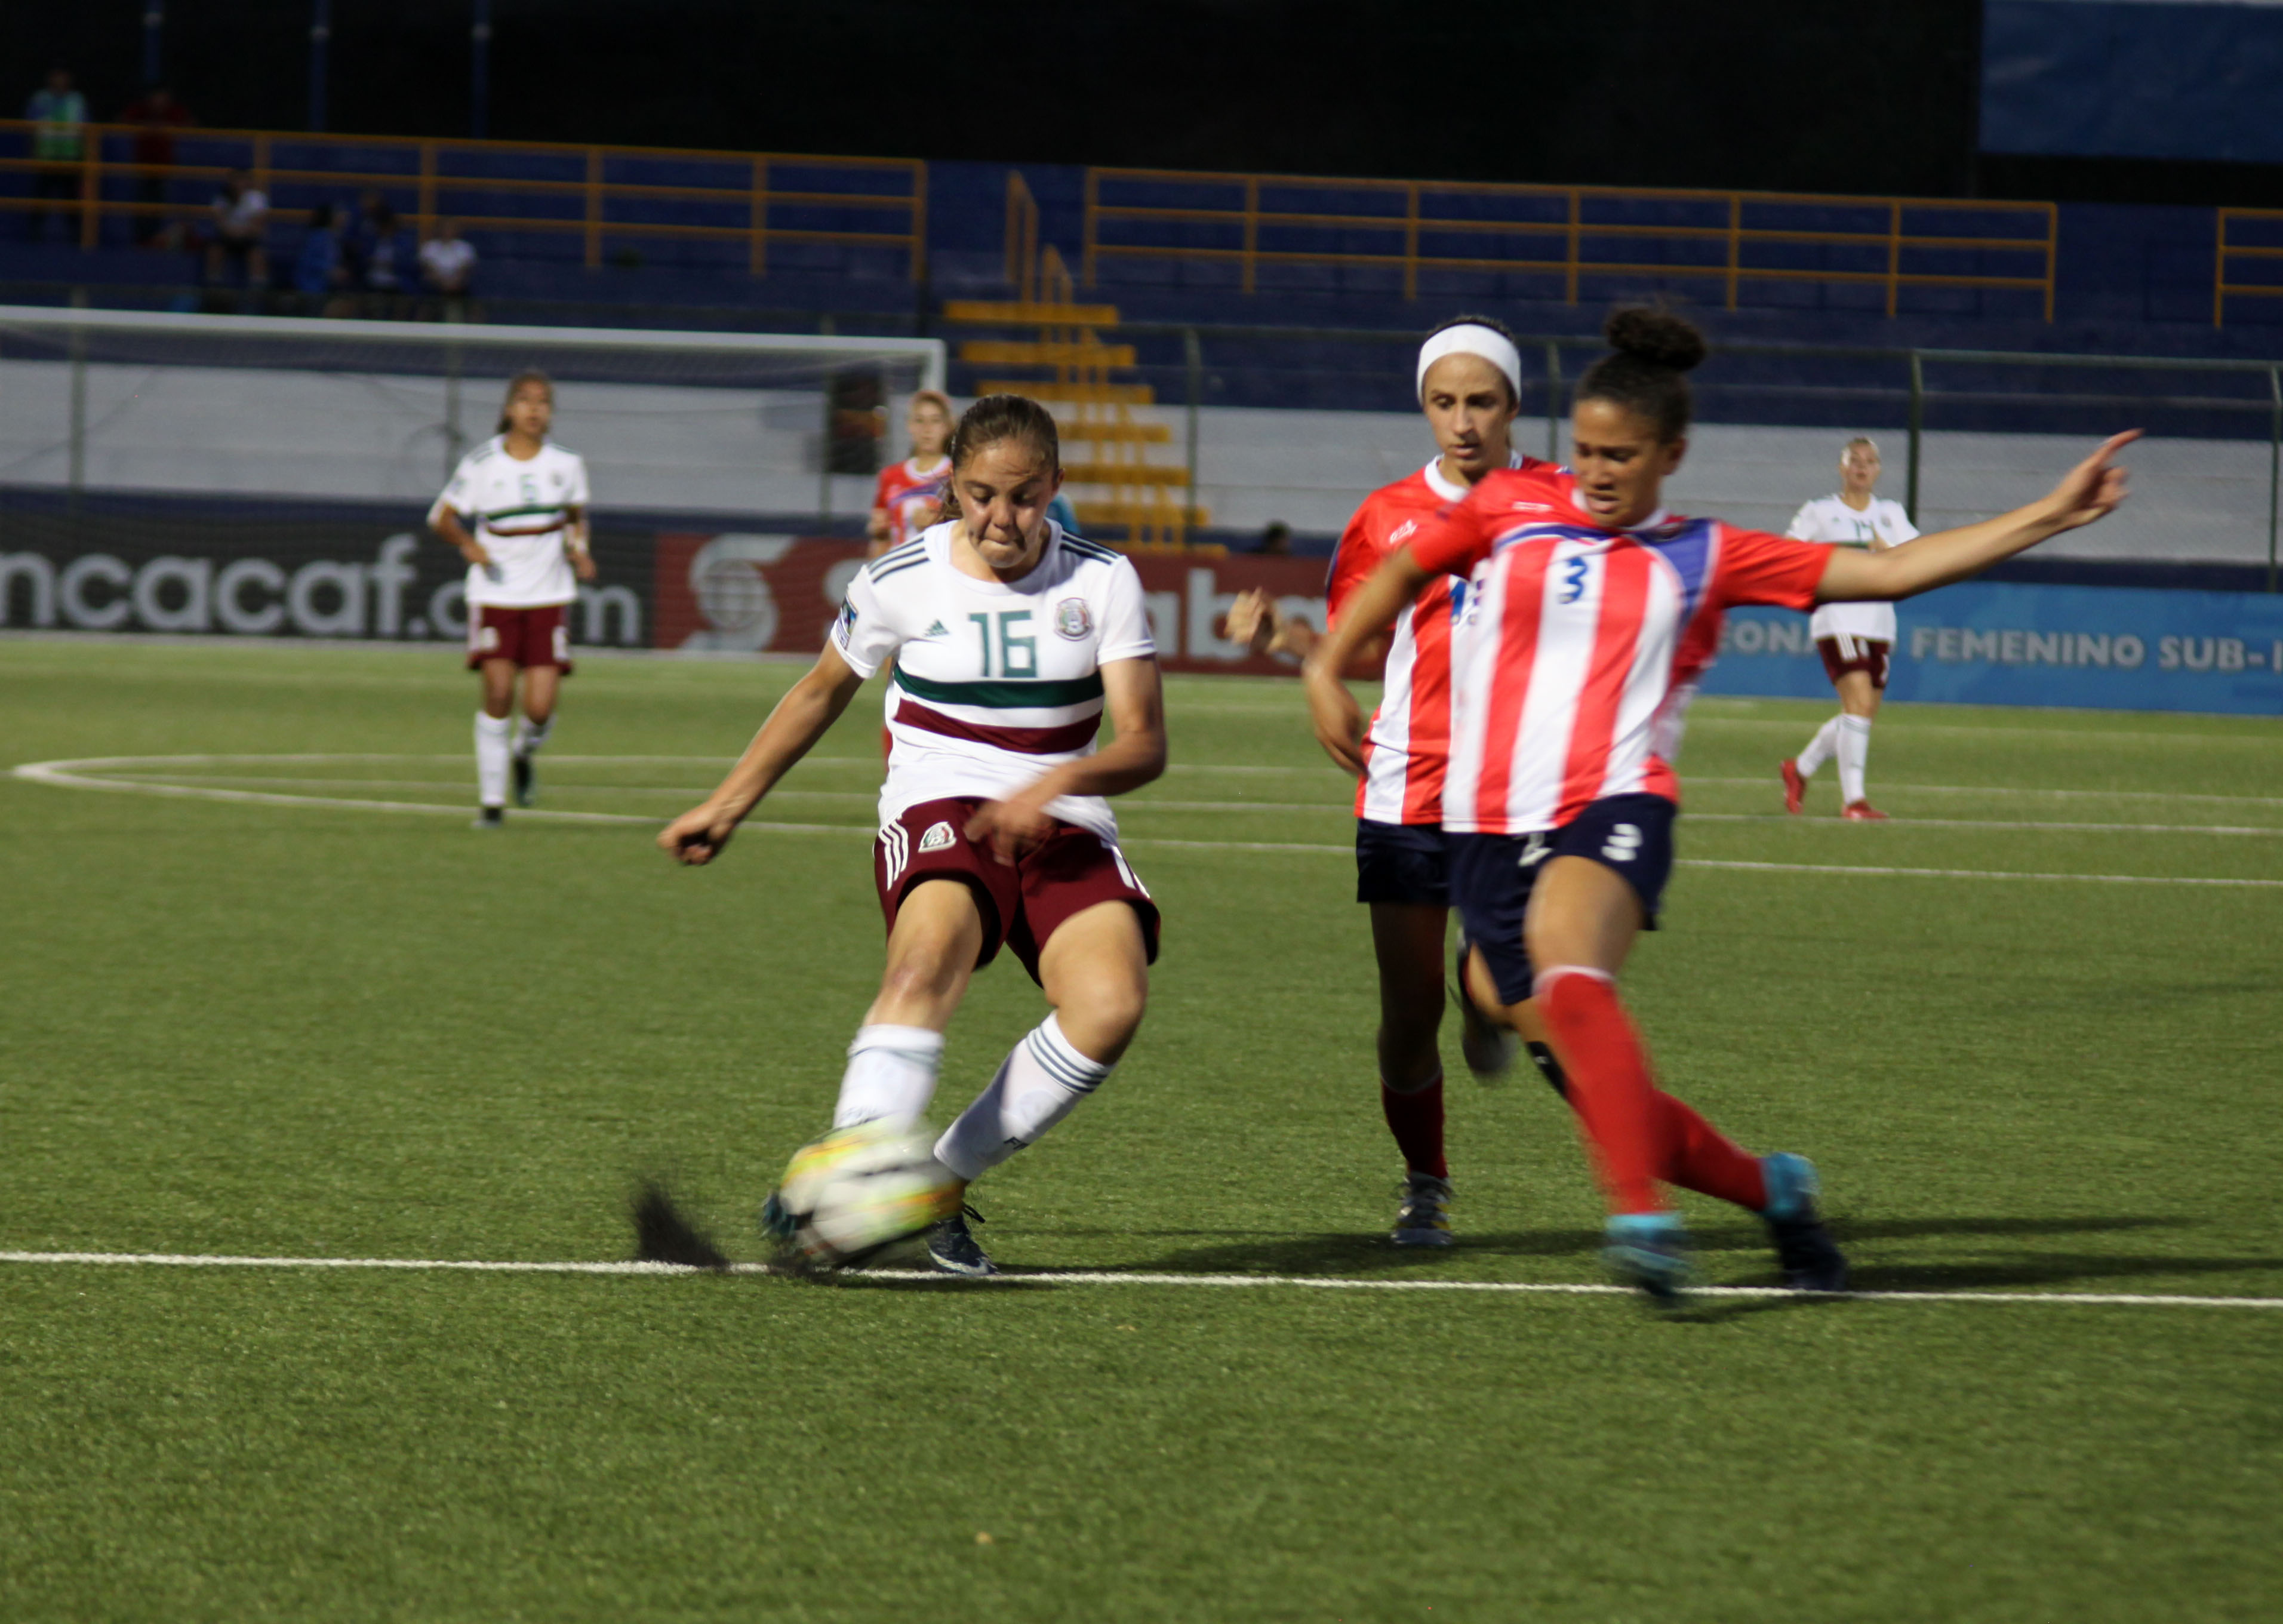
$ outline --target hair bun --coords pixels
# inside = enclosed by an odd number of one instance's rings
[[[1694,369],[1708,356],[1708,347],[1703,334],[1687,319],[1665,311],[1640,308],[1617,309],[1609,318],[1603,330],[1607,341],[1620,353],[1647,363],[1682,373]]]

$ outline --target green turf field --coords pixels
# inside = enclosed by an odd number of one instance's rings
[[[1616,1296],[1447,1291],[339,1270],[0,1261],[0,1619],[1020,1620],[2256,1620],[2283,1614],[2283,1308],[2170,1304],[1722,1299],[1670,1323]],[[791,1147],[820,1128],[881,949],[867,864],[877,708],[869,696],[761,818],[823,829],[748,832],[715,868],[676,871],[634,822],[518,819],[499,837],[466,828],[472,683],[449,652],[0,640],[0,764],[105,757],[98,780],[452,808],[451,816],[84,790],[0,778],[7,1041],[0,1048],[0,1250],[336,1259],[602,1261],[629,1257],[632,1183],[663,1174],[738,1256],[758,1256],[749,1216]],[[1828,707],[1713,700],[1688,738],[1682,869],[1628,982],[1667,1081],[1750,1145],[1813,1156],[1862,1287],[1888,1292],[2282,1299],[2283,727],[2268,720],[1895,708],[1877,726],[1872,788],[1893,824],[1841,825],[1827,772],[1804,820],[1782,819],[1773,772]],[[1344,788],[1309,742],[1290,683],[1173,681],[1174,769],[1121,814],[1168,925],[1149,1022],[1116,1079],[1050,1139],[977,1187],[986,1242],[1015,1269],[1379,1281],[1596,1283],[1597,1204],[1560,1105],[1534,1083],[1481,1090],[1451,1066],[1460,1247],[1425,1259],[1384,1247],[1399,1169],[1378,1118],[1370,1058],[1372,967],[1352,886]],[[546,809],[659,817],[698,798],[794,668],[596,659],[571,683],[546,777]],[[1042,1007],[1011,958],[983,976],[951,1039],[942,1105],[955,1111]],[[1754,1225],[1695,1205],[1707,1277],[1733,1285],[1773,1277]]]

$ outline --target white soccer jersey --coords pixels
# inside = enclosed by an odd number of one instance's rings
[[[471,607],[528,608],[568,603],[576,597],[576,583],[565,550],[569,509],[584,506],[589,501],[585,465],[578,455],[549,441],[532,459],[519,460],[506,453],[503,436],[494,436],[464,457],[428,515],[432,527],[447,508],[456,513],[493,558],[491,567],[470,566],[466,601]]]
[[[868,564],[854,579],[830,634],[832,645],[855,673],[868,678],[893,659],[886,704],[892,746],[879,806],[883,827],[921,801],[955,797],[1004,799],[1060,762],[1093,753],[1105,702],[1100,667],[1118,660],[1153,658],[1156,652],[1138,574],[1122,555],[1053,526],[1042,558],[1031,574],[1010,584],[970,576],[951,562],[952,522],[944,522]],[[1114,840],[1117,821],[1102,797],[1062,797],[1048,804],[1048,814]]]
[[[1829,543],[1868,549],[1874,537],[1893,547],[1919,535],[1898,503],[1873,497],[1867,510],[1858,511],[1848,505],[1841,496],[1834,495],[1803,504],[1786,532],[1798,540]],[[1897,636],[1897,617],[1890,602],[1825,603],[1814,610],[1810,625],[1812,638],[1844,636],[1893,643]]]

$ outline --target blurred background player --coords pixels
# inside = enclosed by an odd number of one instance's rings
[[[479,828],[500,827],[511,779],[518,805],[529,806],[535,793],[534,759],[550,734],[561,677],[571,673],[565,607],[576,597],[577,583],[596,579],[588,540],[588,477],[581,457],[549,440],[554,401],[551,382],[543,372],[526,371],[511,379],[495,435],[467,453],[430,511],[427,522],[469,561],[466,593],[470,668],[481,673],[481,706],[474,722],[479,800]],[[522,721],[510,737],[518,672],[522,675]]]
[[[658,843],[685,864],[708,863],[775,784],[819,740],[868,678],[892,665],[888,687],[893,746],[881,799],[874,875],[889,934],[881,988],[850,1046],[832,1128],[920,1119],[934,1093],[947,1026],[976,972],[1009,947],[1046,993],[1053,1011],[1011,1050],[985,1089],[937,1142],[935,1156],[965,1185],[1038,1139],[1106,1081],[1140,1026],[1158,936],[1158,910],[1123,856],[1107,800],[1158,778],[1166,755],[1158,667],[1138,574],[1122,555],[1069,535],[1048,513],[1062,479],[1056,426],[1045,409],[1023,396],[986,395],[965,412],[952,441],[948,518],[861,570],[814,668],[787,694],[713,797],[666,828]],[[938,1269],[970,1277],[996,1271],[961,1216],[937,1224],[927,1245]],[[782,1240],[791,1232],[774,1198],[764,1221]],[[1106,713],[1116,737],[1097,751],[1096,736]]]
[[[2057,533],[2099,519],[2123,499],[2124,475],[2107,459],[2132,436],[2113,438],[2032,505],[1883,555],[1789,540],[1665,513],[1660,488],[1684,458],[1692,406],[1685,376],[1707,353],[1697,330],[1669,313],[1630,309],[1614,314],[1606,330],[1614,349],[1583,377],[1575,398],[1570,478],[1544,470],[1494,471],[1462,502],[1428,519],[1354,596],[1345,617],[1312,652],[1305,673],[1318,738],[1337,763],[1361,777],[1367,771],[1360,714],[1340,673],[1363,644],[1395,622],[1438,574],[1468,572],[1469,622],[1454,658],[1451,759],[1444,791],[1452,892],[1464,918],[1474,997],[1503,1021],[1533,998],[1555,1046],[1609,1204],[1606,1258],[1620,1277],[1663,1304],[1676,1302],[1688,1275],[1686,1230],[1658,1188],[1660,1181],[1723,1198],[1758,1214],[1768,1225],[1787,1283],[1802,1290],[1843,1290],[1846,1262],[1819,1218],[1814,1168],[1799,1156],[1750,1156],[1656,1083],[1615,986],[1638,932],[1653,926],[1671,862],[1678,780],[1655,747],[1657,725],[1691,624],[1726,605],[1897,599],[1966,578]]]
[[[1821,604],[1812,616],[1811,634],[1841,702],[1841,713],[1825,722],[1798,757],[1780,763],[1788,812],[1801,812],[1807,783],[1827,759],[1837,756],[1844,818],[1861,822],[1887,818],[1866,800],[1866,772],[1871,729],[1887,680],[1897,617],[1890,602]],[[1918,535],[1900,504],[1873,496],[1881,471],[1880,453],[1869,436],[1857,436],[1842,449],[1840,492],[1804,504],[1786,531],[1796,539],[1884,551]]]
[[[907,425],[911,450],[908,457],[881,471],[868,522],[869,551],[874,558],[901,546],[939,520],[951,467],[946,450],[953,432],[953,414],[948,398],[936,390],[922,389],[915,394],[908,411]]]
[[[1438,1043],[1449,902],[1441,799],[1449,744],[1451,647],[1453,622],[1464,601],[1464,582],[1441,575],[1427,584],[1388,637],[1374,637],[1358,651],[1367,662],[1385,654],[1383,696],[1362,742],[1365,769],[1356,800],[1357,901],[1368,905],[1382,1004],[1376,1043],[1383,1113],[1406,1164],[1405,1189],[1391,1239],[1398,1245],[1441,1246],[1453,1244],[1448,1212],[1453,1192],[1445,1154],[1444,1079]],[[1436,510],[1461,499],[1492,469],[1550,466],[1515,453],[1509,433],[1520,403],[1520,359],[1512,333],[1489,317],[1461,316],[1433,331],[1421,348],[1416,373],[1420,402],[1440,454],[1421,470],[1368,495],[1345,527],[1334,554],[1328,590],[1328,612],[1336,626],[1357,589]],[[1305,656],[1318,640],[1307,621],[1282,614],[1265,589],[1243,594],[1227,616],[1227,636],[1267,651]],[[1465,1052],[1471,1068],[1492,1076],[1510,1064],[1513,1039],[1477,1018],[1461,992]]]

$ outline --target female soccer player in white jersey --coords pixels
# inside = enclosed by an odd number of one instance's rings
[[[1882,821],[1887,817],[1866,799],[1866,769],[1871,728],[1887,683],[1890,653],[1897,636],[1897,616],[1890,602],[1824,603],[1814,610],[1810,632],[1841,700],[1841,714],[1826,722],[1799,756],[1780,763],[1788,812],[1800,813],[1807,783],[1825,760],[1836,756],[1842,788],[1842,817],[1856,821]],[[1867,435],[1849,440],[1840,457],[1841,491],[1803,504],[1786,531],[1794,538],[1884,551],[1918,535],[1900,504],[1874,496],[1882,468],[1878,447]]]
[[[468,666],[481,673],[481,704],[474,722],[479,800],[479,829],[501,827],[511,777],[518,805],[529,806],[534,792],[534,759],[550,734],[561,677],[572,672],[564,607],[575,598],[578,581],[592,582],[597,572],[588,545],[588,478],[582,458],[548,439],[554,403],[551,382],[543,373],[528,370],[512,378],[495,434],[465,456],[428,514],[428,523],[467,558]],[[522,724],[510,737],[518,672],[523,677]]]
[[[1445,1146],[1444,1075],[1438,1046],[1449,896],[1441,799],[1450,738],[1452,622],[1464,601],[1463,583],[1442,575],[1429,583],[1385,639],[1375,638],[1360,653],[1373,659],[1385,642],[1383,695],[1363,738],[1365,769],[1356,800],[1357,901],[1368,905],[1381,995],[1377,1052],[1382,1113],[1406,1164],[1406,1184],[1391,1239],[1399,1246],[1451,1245],[1449,1207],[1453,1194]],[[1439,455],[1419,471],[1368,495],[1349,522],[1335,550],[1327,594],[1331,621],[1339,624],[1359,589],[1387,557],[1441,507],[1460,500],[1492,469],[1549,466],[1514,452],[1509,435],[1520,405],[1521,363],[1512,332],[1488,316],[1461,316],[1433,330],[1421,348],[1415,371],[1419,398]],[[1305,656],[1317,641],[1306,621],[1281,614],[1265,590],[1241,597],[1227,618],[1231,639]],[[1469,1065],[1493,1075],[1511,1062],[1514,1037],[1482,1021],[1461,989]],[[1552,1050],[1534,1041],[1533,1057],[1550,1067]]]
[[[1738,604],[1811,605],[1909,597],[1971,575],[2059,532],[2097,520],[2123,499],[2125,475],[2108,460],[2133,434],[2117,435],[2069,472],[2048,496],[2008,514],[1880,554],[1799,542],[1666,513],[1660,486],[1684,457],[1690,405],[1685,375],[1706,353],[1695,329],[1670,314],[1621,310],[1607,328],[1615,350],[1581,379],[1573,416],[1573,481],[1540,471],[1493,471],[1465,499],[1430,519],[1383,564],[1305,666],[1318,738],[1344,768],[1365,771],[1360,714],[1338,674],[1367,640],[1384,631],[1436,575],[1465,573],[1469,613],[1453,660],[1453,746],[1444,798],[1453,889],[1471,947],[1465,970],[1479,1003],[1503,1016],[1533,996],[1552,1036],[1609,1202],[1608,1261],[1658,1302],[1675,1301],[1688,1273],[1685,1231],[1658,1188],[1660,1181],[1723,1198],[1763,1216],[1789,1284],[1803,1290],[1842,1289],[1846,1265],[1817,1213],[1813,1167],[1796,1155],[1749,1156],[1683,1103],[1658,1089],[1614,982],[1638,931],[1653,925],[1671,861],[1678,782],[1653,740],[1681,652],[1705,615]]]
[[[1062,479],[1055,424],[1044,408],[1022,396],[992,395],[970,407],[952,437],[949,518],[862,569],[814,667],[791,690],[712,798],[668,825],[658,844],[686,864],[708,863],[774,785],[814,746],[870,675],[893,660],[889,691],[892,745],[873,869],[889,934],[882,987],[851,1044],[832,1127],[920,1118],[932,1097],[947,1027],[974,973],[1007,946],[1043,988],[1053,1011],[1017,1046],[935,1148],[958,1180],[971,1182],[1044,1134],[1109,1077],[1141,1022],[1158,934],[1158,911],[1122,854],[1106,800],[1156,780],[1166,761],[1159,675],[1139,578],[1123,556],[1068,535],[1047,512]],[[930,1234],[930,1254],[947,1272],[988,1275],[993,1264],[956,1216]],[[1098,750],[1095,737],[1106,709],[1117,736]]]

